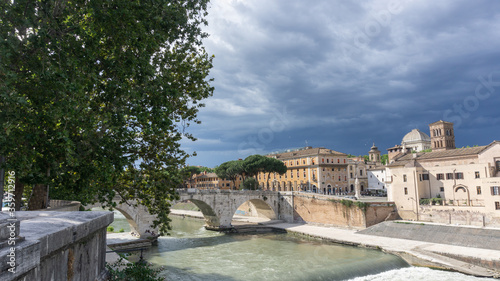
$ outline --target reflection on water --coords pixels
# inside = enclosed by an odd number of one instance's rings
[[[171,237],[160,238],[158,247],[152,249],[147,255],[148,261],[166,267],[165,276],[169,280],[340,280],[377,273],[408,266],[404,261],[397,257],[377,251],[353,247],[322,243],[315,241],[310,241],[285,234],[243,235],[227,235],[204,230],[202,221],[187,218],[183,219],[174,217],[172,224],[173,228]]]

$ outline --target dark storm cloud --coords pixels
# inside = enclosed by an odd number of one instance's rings
[[[212,0],[207,31],[211,37],[204,42],[208,52],[215,55],[214,67],[211,73],[215,88],[214,96],[206,101],[207,107],[201,110],[199,116],[203,123],[190,129],[200,141],[183,143],[187,151],[197,150],[198,156],[190,160],[191,164],[214,166],[228,160],[242,158],[251,153],[267,153],[274,150],[305,146],[306,141],[310,146],[322,146],[347,153],[366,154],[373,141],[383,150],[401,142],[402,137],[414,127],[428,133],[428,123],[447,118],[458,125],[457,146],[478,144],[483,145],[500,138],[498,134],[500,123],[497,112],[500,99],[500,40],[500,1],[363,1],[266,1],[260,0],[234,1]],[[475,93],[478,87],[482,87],[479,96]]]

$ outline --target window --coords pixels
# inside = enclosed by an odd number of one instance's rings
[[[499,186],[492,186],[491,189],[491,194],[494,195],[500,195],[500,190]]]
[[[403,182],[407,182],[407,176],[405,173],[403,176]]]
[[[404,189],[404,194],[407,195],[408,195],[408,189],[406,186]]]
[[[500,202],[495,202],[495,208],[496,210],[500,210]]]
[[[424,180],[429,180],[429,174],[422,174],[423,181]]]
[[[350,178],[353,178],[353,173],[350,173]]]
[[[329,163],[329,159],[327,159],[327,163]]]
[[[453,173],[446,173],[446,179],[448,180],[453,179]]]
[[[480,195],[481,193],[481,186],[477,186],[476,188],[477,192],[477,195]]]
[[[444,192],[444,187],[440,187],[440,192]]]
[[[455,178],[458,179],[464,179],[463,174],[462,172],[457,172],[459,173],[455,173]]]
[[[475,179],[480,178],[480,172],[478,171],[475,172],[475,178],[477,178]]]
[[[324,158],[322,158],[322,163],[324,163]]]
[[[363,174],[363,170],[360,170],[360,176],[364,175]]]
[[[444,178],[444,174],[440,173],[436,175],[437,180],[443,180]]]
[[[340,159],[338,159],[338,163],[340,163]]]

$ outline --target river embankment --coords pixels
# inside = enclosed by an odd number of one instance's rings
[[[240,216],[236,219],[240,222],[245,222],[256,224],[265,224],[266,227],[270,227],[303,236],[316,238],[335,243],[376,249],[399,256],[412,265],[428,267],[455,271],[475,276],[484,277],[500,277],[500,270],[498,266],[500,259],[500,251],[495,249],[487,249],[488,245],[484,245],[482,248],[474,247],[459,246],[460,242],[455,243],[450,240],[448,244],[436,243],[432,242],[381,236],[379,235],[363,234],[364,231],[334,227],[307,224],[285,223],[276,221],[271,222],[258,218]],[[172,209],[172,215],[185,216],[203,219],[201,212],[180,210]],[[406,229],[406,233],[410,233],[414,230],[420,228],[421,223],[414,224],[407,222],[400,222]],[[463,227],[449,225],[449,231],[453,231],[458,232],[463,231]],[[419,239],[419,235],[414,235],[415,239]],[[397,222],[385,222],[388,223],[399,223]]]

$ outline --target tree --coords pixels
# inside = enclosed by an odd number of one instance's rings
[[[233,183],[233,189],[236,189],[236,180],[241,176],[244,174],[243,164],[241,160],[234,160],[232,161],[228,161],[223,163],[215,168],[215,172],[217,176],[221,179],[227,179],[232,181]]]
[[[244,159],[243,162],[243,167],[245,174],[245,176],[254,177],[260,172],[262,172],[264,168],[266,159],[267,157],[260,155],[255,154],[257,155],[251,155]]]
[[[258,181],[254,178],[252,177],[248,177],[250,178],[246,178],[242,183],[241,182],[240,189],[252,190],[256,190],[258,185]]]
[[[267,188],[269,188],[269,182],[270,174],[273,173],[277,173],[281,175],[285,174],[287,170],[287,166],[281,161],[275,158],[267,157],[263,163],[263,172],[267,173]]]
[[[383,154],[381,157],[381,163],[384,165],[386,165],[388,161],[388,154]]]
[[[182,172],[186,181],[189,180],[190,184],[190,187],[193,187],[192,180],[193,180],[193,176],[201,173],[202,171],[203,170],[199,167],[195,166],[187,166],[182,169]]]
[[[169,199],[175,198],[173,187],[183,182],[180,170],[189,155],[182,150],[179,143],[183,136],[195,140],[185,129],[192,123],[200,123],[196,116],[202,100],[212,95],[213,89],[208,78],[213,59],[205,53],[201,40],[207,36],[199,27],[204,24],[208,0],[148,1],[143,2],[116,0],[77,1],[52,0],[48,1],[0,1],[0,130],[0,155],[5,157],[3,168],[16,171],[16,184],[34,186],[29,207],[46,208],[47,189],[49,185],[51,198],[79,200],[84,204],[98,201],[113,205],[112,199],[116,193],[124,199],[135,198],[152,213],[159,215],[155,224],[165,233],[168,228]]]

